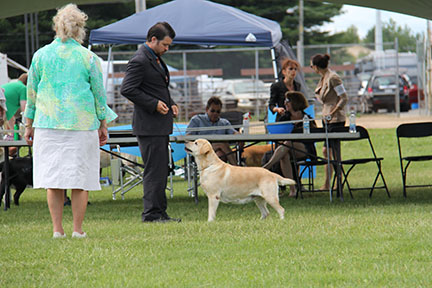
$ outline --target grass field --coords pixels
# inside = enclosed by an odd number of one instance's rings
[[[22,194],[20,207],[13,206],[7,211],[0,210],[0,287],[431,287],[432,280],[432,189],[409,189],[407,200],[402,197],[401,179],[394,128],[370,130],[377,153],[384,157],[383,170],[393,198],[388,199],[383,190],[376,190],[370,200],[367,191],[356,192],[353,200],[346,194],[344,203],[337,199],[331,204],[327,193],[304,194],[304,199],[281,198],[281,204],[286,210],[286,219],[282,222],[271,208],[269,218],[261,222],[258,208],[252,203],[241,205],[220,204],[215,223],[207,223],[207,201],[201,190],[198,206],[186,193],[186,181],[175,179],[174,198],[168,200],[168,213],[173,217],[182,217],[182,223],[144,224],[140,222],[142,186],[126,194],[126,199],[113,201],[111,197],[111,187],[105,187],[102,191],[90,192],[90,202],[83,227],[90,237],[84,239],[71,239],[72,228],[70,207],[65,207],[64,227],[68,237],[64,239],[52,239],[52,227],[46,201],[45,191],[28,189]],[[372,181],[375,167],[366,165],[350,176],[353,187]],[[431,183],[431,164],[412,165],[417,172],[410,175],[413,182]],[[342,146],[344,158],[351,154],[360,154],[364,151],[355,142]],[[409,149],[423,153],[432,153],[432,145],[416,143]],[[322,172],[319,168],[317,180],[319,186]]]

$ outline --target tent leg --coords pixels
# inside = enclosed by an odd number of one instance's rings
[[[274,77],[276,82],[278,81],[277,62],[276,64],[275,48],[273,46],[271,49],[272,66],[273,66]]]
[[[112,45],[109,45],[108,53],[107,66],[108,64],[107,68],[106,83],[105,83],[106,85],[105,86],[108,91],[108,80],[110,72],[110,68],[112,52]]]

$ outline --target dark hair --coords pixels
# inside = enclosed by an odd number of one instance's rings
[[[330,61],[330,55],[326,53],[327,54],[317,54],[311,57],[312,65],[316,66],[322,69],[324,69],[328,67],[329,59]]]
[[[283,60],[281,69],[283,70],[287,68],[287,67],[291,65],[296,67],[298,69],[300,68],[300,64],[295,60],[287,58]]]
[[[160,41],[164,39],[167,35],[169,38],[174,39],[176,34],[175,33],[174,29],[171,27],[169,23],[165,22],[158,22],[150,28],[147,34],[147,41],[151,42],[152,37],[156,37],[156,39]]]
[[[207,101],[207,104],[206,109],[209,109],[213,104],[219,106],[223,107],[221,106],[223,105],[222,102],[219,97],[213,96]]]
[[[308,107],[308,102],[304,94],[298,91],[289,91],[285,93],[285,98],[289,100],[291,104],[294,111],[302,111]]]

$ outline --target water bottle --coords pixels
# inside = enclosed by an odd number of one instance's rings
[[[351,111],[349,118],[349,131],[350,133],[354,133],[358,132],[356,130],[356,116],[354,111]]]
[[[303,133],[305,134],[309,134],[310,132],[310,121],[307,115],[306,114],[303,118]]]
[[[19,133],[17,133],[15,132],[14,135],[14,140],[20,140]],[[17,123],[15,123],[14,128],[14,130],[17,131],[19,130],[19,124]]]
[[[250,115],[249,117],[249,112],[248,112],[244,114],[243,115],[243,134],[249,134],[249,121]]]

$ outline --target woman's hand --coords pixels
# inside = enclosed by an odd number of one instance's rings
[[[107,127],[100,127],[98,131],[99,139],[99,145],[102,146],[103,146],[107,143],[108,135]]]
[[[32,146],[34,137],[34,128],[32,127],[26,127],[25,130],[24,137],[28,145]]]
[[[102,120],[100,126],[99,130],[98,128],[99,144],[100,146],[104,146],[107,142],[108,136],[108,132],[106,122],[106,120]]]
[[[274,111],[272,112],[277,113],[281,115],[284,115],[285,113],[285,109],[281,107],[277,107],[272,110]]]

